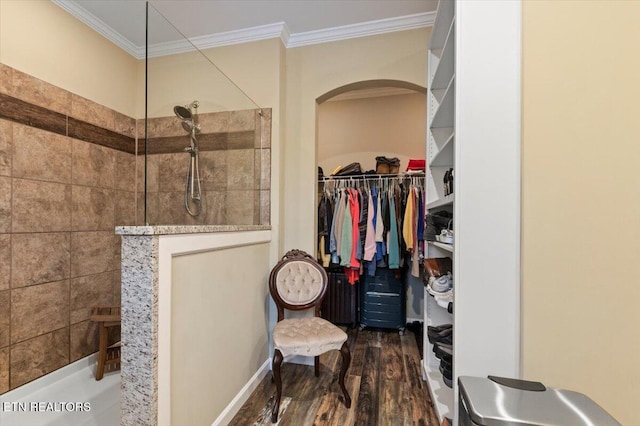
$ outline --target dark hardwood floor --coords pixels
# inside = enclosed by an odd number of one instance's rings
[[[321,425],[350,426],[402,426],[407,425],[434,426],[438,425],[432,406],[426,383],[422,379],[419,352],[415,337],[410,331],[401,337],[397,331],[385,331],[352,329],[348,331],[352,361],[345,382],[352,399],[351,409],[344,407],[344,399],[337,383],[340,366],[339,351],[333,351],[320,357],[321,364],[320,377],[315,377],[312,366],[282,363],[283,392],[278,425],[302,426]],[[275,387],[269,373],[230,423],[235,426],[256,425],[270,425],[270,413],[275,393]]]

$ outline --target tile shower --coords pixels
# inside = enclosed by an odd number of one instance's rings
[[[212,225],[269,224],[270,200],[270,159],[271,109],[258,110],[248,110],[218,112],[198,114],[198,118],[201,129],[197,136],[199,142],[201,179],[203,195],[203,206],[201,214],[195,217],[189,216],[184,207],[185,176],[188,158],[183,150],[189,143],[189,138],[178,119],[174,115],[149,119],[147,126],[149,146],[147,161],[147,221],[151,224]],[[144,176],[144,155],[137,158],[138,164],[138,210],[143,212]],[[140,141],[138,150],[144,152],[144,141]],[[138,128],[143,129],[144,122],[139,119]]]
[[[135,153],[144,151],[144,133],[144,122],[124,115],[4,65],[0,64],[0,395],[97,351],[97,330],[89,320],[91,305],[120,305],[120,237],[114,234],[115,225],[144,225],[144,156]],[[147,222],[154,224],[269,224],[270,128],[270,110],[262,109],[262,117],[254,110],[199,114],[202,130],[200,137],[202,180],[205,203],[202,215],[195,219],[185,214],[182,200],[187,159],[183,151],[189,140],[176,117],[168,111],[167,116],[148,120],[149,144],[147,170]]]

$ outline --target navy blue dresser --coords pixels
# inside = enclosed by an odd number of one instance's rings
[[[406,321],[406,294],[402,271],[379,268],[373,277],[366,274],[361,276],[360,319],[360,328],[369,327],[397,329],[404,332]],[[395,276],[398,271],[398,277]]]

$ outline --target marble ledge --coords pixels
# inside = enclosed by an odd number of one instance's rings
[[[122,236],[165,235],[193,234],[202,233],[212,233],[235,232],[269,230],[271,230],[271,225],[157,225],[155,226],[119,226],[115,228],[115,233]]]

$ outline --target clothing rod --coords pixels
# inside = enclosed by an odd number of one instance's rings
[[[362,175],[340,176],[330,176],[321,178],[317,181],[322,182],[326,182],[336,180],[358,180],[379,179],[383,178],[392,179],[401,179],[417,177],[417,178],[421,178],[425,177],[424,172],[419,174],[370,174]]]

